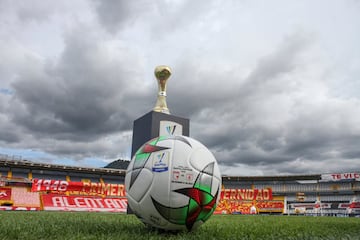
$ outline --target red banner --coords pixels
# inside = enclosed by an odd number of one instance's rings
[[[222,189],[220,201],[215,211],[215,214],[233,214],[238,213],[245,214],[249,214],[252,212],[283,212],[284,206],[284,201],[277,196],[275,200],[273,197],[271,188],[267,188],[265,189]]]
[[[84,211],[107,212],[127,212],[127,198],[105,198],[86,196],[70,196],[55,194],[44,194],[42,196],[43,210],[72,211]]]
[[[125,186],[122,184],[109,184],[105,183],[83,182],[71,182],[60,180],[38,179],[33,179],[32,190],[34,192],[40,191],[47,192],[58,192],[63,193],[68,192],[75,195],[96,195],[118,197],[125,197]]]
[[[352,202],[349,207],[355,209],[360,209],[360,202]]]
[[[221,194],[221,199],[232,200],[243,200],[247,201],[258,200],[272,200],[272,190],[271,188],[267,188],[265,189],[222,189]]]
[[[348,203],[340,203],[338,206],[338,208],[347,208],[356,209],[360,209],[360,202],[352,202]]]
[[[11,201],[11,188],[0,187],[0,201]]]

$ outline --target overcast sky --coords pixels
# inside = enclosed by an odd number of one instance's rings
[[[157,65],[169,65],[173,73],[167,85],[167,103],[172,114],[190,119],[190,136],[200,141],[212,151],[220,164],[222,175],[273,175],[351,172],[360,170],[360,0],[251,1],[247,0],[194,0],[82,1],[22,1],[0,0],[0,154],[17,155],[32,161],[81,166],[102,167],[116,158],[130,159],[133,121],[153,109],[156,101],[157,86],[153,71]]]

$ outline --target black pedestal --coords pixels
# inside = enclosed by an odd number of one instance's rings
[[[189,119],[187,119],[180,117],[159,112],[152,111],[135,120],[133,124],[133,131],[132,146],[131,157],[133,157],[137,150],[145,143],[153,138],[160,136],[179,135],[189,136]]]

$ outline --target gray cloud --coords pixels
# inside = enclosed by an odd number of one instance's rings
[[[120,30],[125,26],[134,24],[137,18],[139,18],[152,8],[153,4],[148,1],[144,0],[133,2],[135,1],[101,1],[95,0],[93,1],[99,21],[109,32],[114,33]]]
[[[1,124],[0,133],[0,142],[6,143],[9,144],[15,143],[20,141],[21,137],[16,128],[16,126],[13,126],[3,114],[0,114],[0,126]]]
[[[93,5],[100,24],[111,33],[116,33],[124,29],[132,27],[140,22],[146,26],[142,30],[144,34],[149,33],[153,38],[160,39],[172,34],[175,31],[180,31],[185,29],[192,25],[196,20],[200,19],[200,23],[207,20],[206,16],[216,9],[220,8],[220,4],[213,1],[207,1],[205,5],[199,1],[196,2],[188,0],[175,2],[171,1],[158,0],[152,1],[147,0],[135,1],[103,1],[93,0]]]
[[[120,49],[114,48],[113,56],[107,55],[106,47],[99,44],[96,37],[86,33],[87,29],[82,28],[68,34],[66,41],[66,47],[58,62],[45,64],[34,75],[26,74],[22,75],[12,85],[16,92],[12,104],[23,110],[13,112],[13,118],[15,122],[33,132],[57,138],[73,138],[78,140],[98,137],[104,134],[116,131],[129,130],[131,126],[131,120],[136,116],[123,106],[127,104],[128,108],[135,108],[132,104],[130,99],[125,99],[127,92],[132,91],[136,86],[136,80],[138,73],[136,69],[131,69],[132,64],[127,52]],[[136,97],[141,99],[147,96],[142,96],[140,91]],[[132,84],[126,84],[131,79]]]
[[[282,171],[290,173],[313,172],[311,161],[331,161],[339,156],[333,156],[331,152],[340,152],[356,158],[352,153],[357,141],[354,137],[350,126],[354,126],[354,118],[360,118],[336,105],[331,100],[309,107],[304,108],[302,101],[306,104],[312,99],[300,99],[296,96],[302,89],[295,80],[287,77],[303,70],[301,57],[306,52],[311,41],[305,36],[298,33],[286,37],[274,52],[261,58],[249,75],[242,78],[236,79],[236,69],[221,74],[212,70],[205,72],[198,69],[196,65],[186,64],[180,65],[180,73],[171,85],[176,91],[169,102],[183,115],[189,116],[196,126],[192,128],[192,134],[198,138],[214,151],[215,155],[223,166],[235,166],[239,164],[256,167],[271,166],[275,168],[282,164],[289,167],[281,167]],[[298,163],[298,158],[310,163],[300,168],[291,169],[292,165]],[[233,78],[238,81],[226,81]],[[281,101],[289,101],[286,105]],[[347,121],[352,118],[351,123]],[[334,118],[333,113],[337,114]]]
[[[51,2],[38,0],[34,0],[29,4],[25,2],[12,1],[6,0],[0,0],[0,13],[3,15],[8,16],[12,14],[18,20],[23,23],[38,22],[36,23],[47,21],[52,17],[53,17],[55,13],[63,11],[66,9],[64,4],[59,3],[55,2]],[[9,22],[13,20],[8,19]]]
[[[104,1],[80,2],[74,10],[68,5],[59,3],[53,7],[35,1],[34,6],[1,1],[2,10],[0,36],[0,147],[19,149],[29,149],[79,161],[85,158],[111,159],[120,156],[129,157],[133,121],[153,108],[156,98],[156,86],[152,71],[157,64],[169,64],[174,70],[168,84],[168,105],[172,114],[191,119],[191,136],[199,140],[213,151],[225,174],[281,174],[314,173],[357,170],[359,157],[358,143],[360,136],[359,100],[356,95],[346,98],[346,93],[351,92],[347,86],[354,86],[358,77],[358,50],[349,52],[345,45],[333,44],[330,40],[334,31],[319,28],[328,17],[327,13],[319,19],[313,12],[301,13],[283,3],[284,12],[274,13],[257,8],[250,2],[223,2],[211,1],[206,4],[190,1],[169,2],[161,1]],[[334,28],[341,34],[351,34],[354,39],[359,34],[355,29],[349,32],[335,24]],[[335,69],[338,52],[343,52],[341,58],[345,63]],[[30,31],[25,31],[28,27],[41,33],[36,39]],[[347,84],[337,77],[346,74]],[[330,3],[329,14],[336,9]],[[331,49],[339,49],[336,53],[328,54]],[[38,42],[44,36],[44,47]],[[315,23],[309,24],[305,16]],[[313,9],[320,9],[316,3]],[[50,31],[53,26],[59,30]],[[349,20],[344,16],[344,23]],[[53,49],[52,44],[60,49]]]

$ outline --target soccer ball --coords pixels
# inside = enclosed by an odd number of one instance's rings
[[[146,225],[165,230],[177,231],[178,230],[192,230],[197,228],[209,218],[215,209],[220,197],[221,183],[221,176],[216,159],[206,147],[196,140],[189,137],[181,136],[160,136],[149,141],[139,148],[129,164],[125,178],[125,185],[129,206],[136,216]]]

